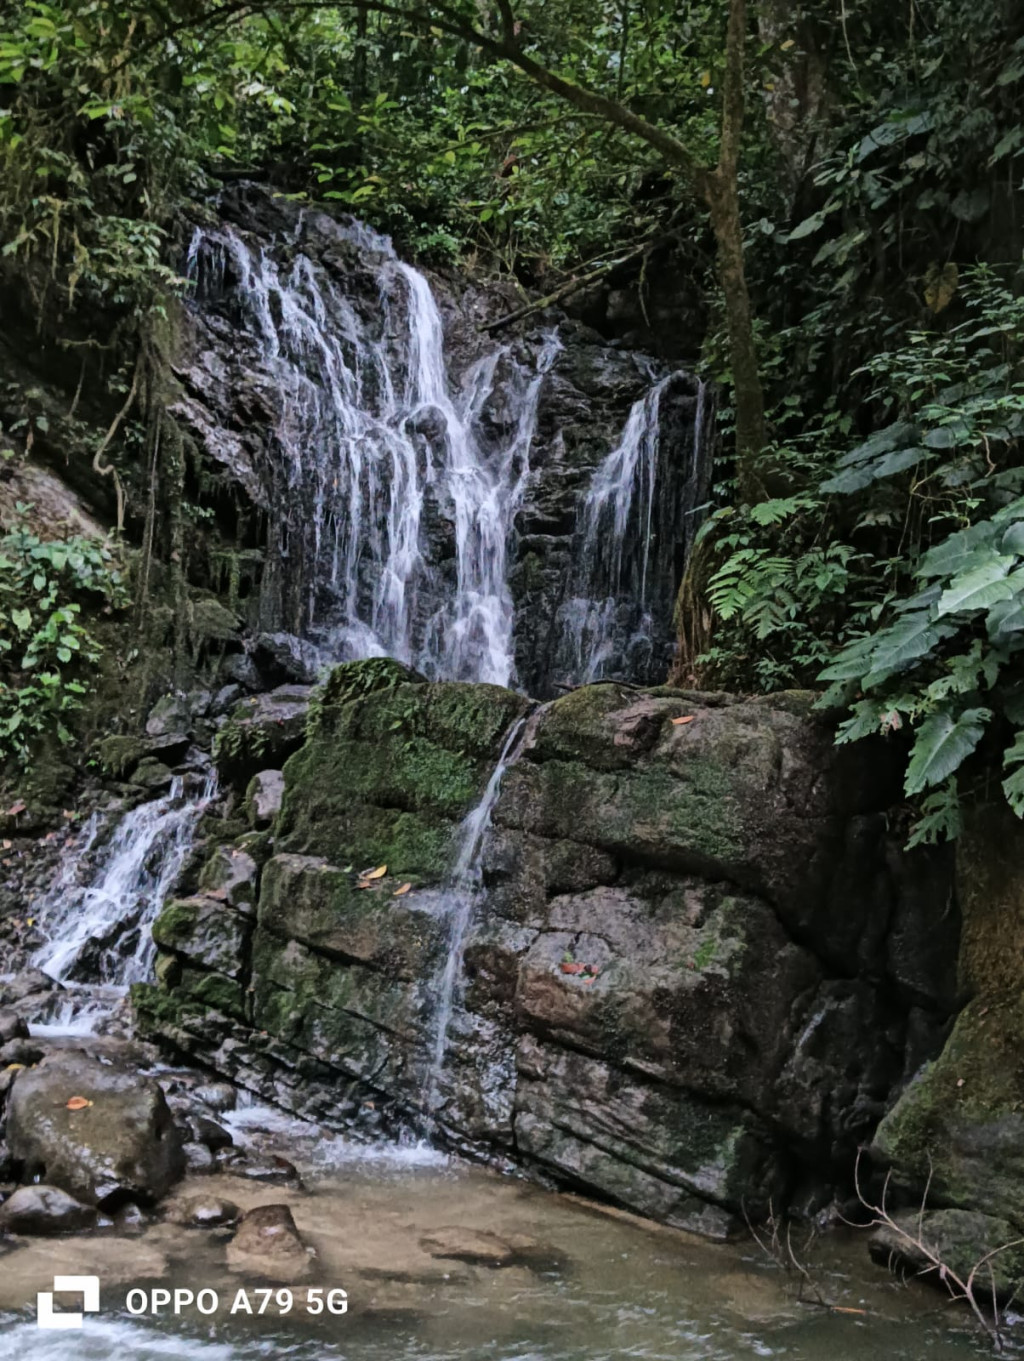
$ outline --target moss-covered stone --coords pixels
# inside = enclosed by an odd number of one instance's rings
[[[385,673],[392,683],[376,685],[356,700],[347,698],[361,672],[353,663],[339,704],[326,705],[308,743],[287,763],[285,792],[277,833],[281,849],[322,856],[336,866],[387,863],[395,873],[428,881],[441,879],[449,864],[455,827],[480,795],[512,721],[526,710],[526,700],[496,687],[453,684],[424,685],[392,671]]]
[[[171,951],[198,967],[220,971],[233,977],[244,971],[249,928],[245,916],[219,900],[200,896],[187,899],[173,900],[165,906],[152,928],[153,938],[162,949]]]
[[[116,734],[107,737],[100,742],[97,749],[97,758],[103,770],[116,779],[122,779],[131,774],[147,753],[148,745],[145,739],[134,735],[120,735]]]
[[[307,686],[284,685],[266,694],[251,698],[237,705],[218,734],[215,745],[215,757],[222,776],[242,792],[253,775],[264,769],[280,767],[304,743],[311,690]]]
[[[963,922],[960,962],[961,985],[974,995],[958,1016],[941,1055],[919,1073],[878,1127],[873,1152],[892,1166],[897,1182],[915,1197],[929,1184],[929,1204],[979,1210],[1009,1219],[1024,1231],[1024,997],[1021,987],[1024,965],[1024,829],[1004,805],[978,808],[968,815],[957,856],[957,884]]]
[[[335,868],[316,858],[284,854],[271,859],[264,870],[259,907],[259,924],[283,940],[295,939],[324,955],[346,960],[356,960],[387,972],[390,976],[411,979],[420,976],[443,933],[437,915],[415,910],[415,895],[392,896],[403,880],[390,874],[361,889],[355,875]]]

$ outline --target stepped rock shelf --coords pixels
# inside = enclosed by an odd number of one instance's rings
[[[255,830],[213,851],[196,896],[167,903],[155,926],[158,982],[133,988],[139,1029],[289,1110],[337,1127],[424,1130],[455,1147],[686,1228],[721,1237],[772,1203],[811,1211],[826,1204],[903,1083],[940,1049],[953,1008],[959,923],[954,911],[937,920],[934,899],[948,896],[949,858],[935,851],[906,852],[886,813],[898,798],[898,777],[884,750],[838,751],[802,693],[755,699],[605,683],[579,688],[542,707],[496,685],[426,681],[400,664],[378,659],[339,666],[316,697],[307,732],[272,748],[284,762],[283,802],[275,818],[253,795],[272,782],[261,773],[247,803]],[[464,940],[451,941],[448,879],[464,818],[478,803],[515,722],[527,716],[522,740],[503,775],[480,851],[478,885]],[[262,737],[256,705],[242,704],[220,737],[222,773],[242,795],[277,723]],[[441,1068],[434,1076],[439,981],[452,948],[462,959]]]

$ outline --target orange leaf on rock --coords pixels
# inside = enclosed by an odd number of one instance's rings
[[[387,872],[387,865],[385,864],[373,869],[362,872],[359,877],[364,881],[371,881],[381,879]]]
[[[395,890],[393,896],[397,897],[399,896],[403,896],[410,892],[412,884],[407,882],[403,884]]]
[[[93,1102],[81,1096],[73,1096],[66,1102],[66,1109],[73,1111],[78,1111],[92,1106]]]
[[[694,722],[695,716],[691,715],[689,716],[685,716],[673,718],[671,722],[673,726],[679,726],[688,724]]]

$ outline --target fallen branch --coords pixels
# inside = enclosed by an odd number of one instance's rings
[[[924,1238],[924,1215],[932,1178],[930,1169],[918,1213],[916,1234],[904,1227],[890,1213],[886,1204],[892,1175],[891,1169],[887,1172],[883,1185],[880,1204],[876,1205],[869,1201],[861,1189],[860,1179],[861,1148],[858,1152],[854,1172],[854,1186],[859,1202],[873,1217],[870,1227],[883,1227],[928,1264],[917,1271],[922,1276],[935,1272],[949,1293],[951,1301],[965,1300],[997,1352],[1003,1351],[1000,1314],[996,1293],[995,1279],[990,1263],[999,1254],[1024,1243],[1024,1237],[1000,1245],[981,1257],[965,1277],[954,1270]],[[990,1322],[974,1293],[978,1272],[988,1267],[992,1317]]]

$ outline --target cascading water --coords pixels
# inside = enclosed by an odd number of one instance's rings
[[[559,662],[564,675],[576,683],[591,683],[617,668],[624,680],[644,675],[653,659],[655,617],[652,607],[652,570],[658,550],[658,528],[674,526],[685,556],[694,528],[693,520],[707,494],[710,477],[707,455],[709,408],[707,385],[698,380],[693,421],[693,444],[681,489],[681,506],[659,514],[658,503],[668,492],[658,488],[662,449],[663,396],[676,384],[691,381],[686,374],[674,373],[659,380],[632,407],[621,438],[596,471],[579,509],[572,592],[559,611]],[[663,600],[659,614],[669,617]]]
[[[200,306],[229,304],[256,343],[262,366],[273,375],[278,410],[273,456],[263,474],[270,485],[271,557],[287,563],[288,591],[271,569],[265,591],[297,595],[292,623],[317,641],[327,662],[388,654],[420,668],[428,677],[509,683],[514,679],[512,602],[508,587],[507,550],[527,479],[541,387],[561,344],[552,333],[529,370],[516,359],[510,347],[501,347],[472,365],[452,396],[445,362],[442,319],[426,277],[396,258],[389,243],[360,224],[334,224],[339,243],[358,249],[361,268],[373,267],[374,306],[347,297],[331,272],[295,250],[286,265],[229,227],[194,234],[186,266]],[[428,521],[448,517],[454,524],[454,580],[448,580],[438,554],[429,551]],[[498,433],[482,419],[499,379],[510,419]]]
[[[67,862],[56,884],[31,909],[48,941],[36,951],[32,963],[55,980],[70,986],[57,1015],[49,1017],[51,1024],[89,1029],[131,983],[144,981],[151,973],[155,949],[149,929],[182,871],[198,821],[216,793],[216,778],[210,775],[199,788],[187,793],[183,780],[177,778],[166,795],[138,806],[122,817],[100,855],[89,883],[75,883],[73,865],[86,857],[96,838],[99,821],[94,818],[87,827],[75,862]],[[89,988],[74,988],[79,972],[87,976]]]
[[[480,896],[482,883],[482,854],[505,772],[518,759],[532,725],[523,717],[513,723],[507,735],[499,758],[480,800],[463,821],[459,834],[457,854],[442,899],[447,931],[445,964],[438,981],[433,1023],[433,1038],[423,1108],[430,1120],[439,1105],[439,1089],[447,1054],[450,1024],[459,989],[465,943]]]

